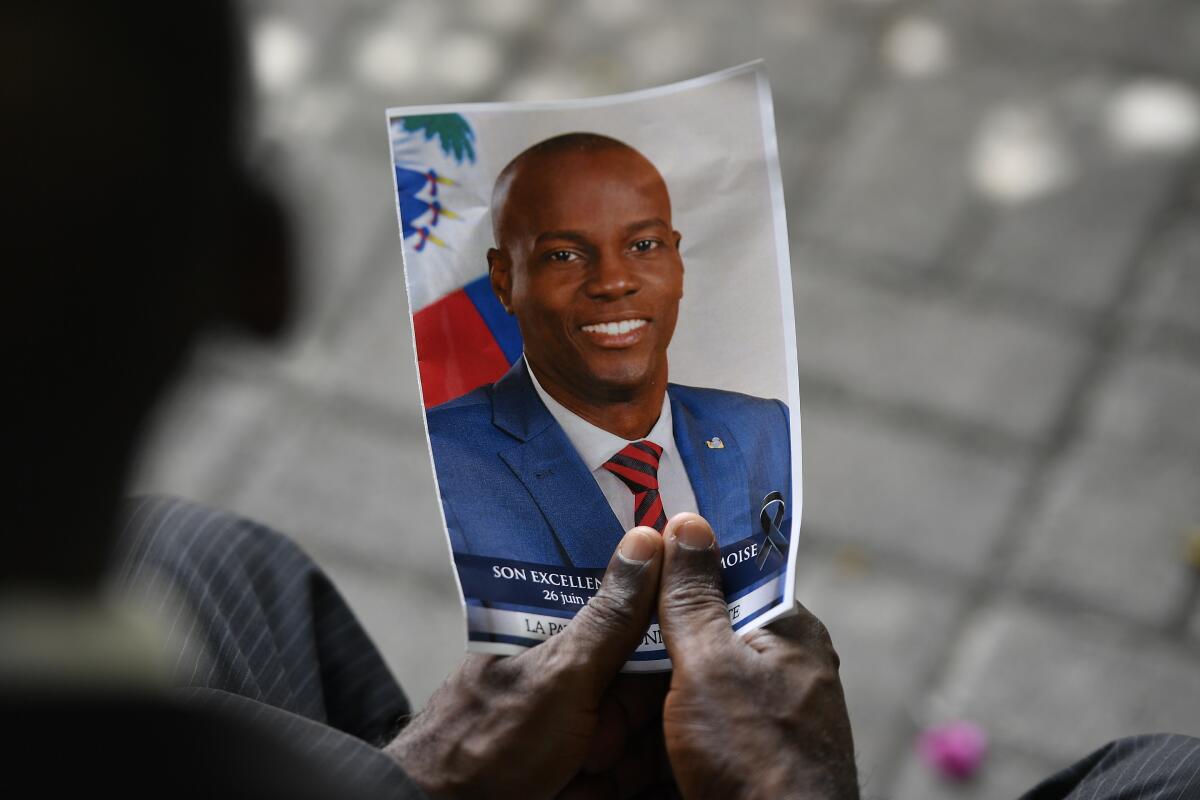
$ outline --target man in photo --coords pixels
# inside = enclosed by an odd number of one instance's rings
[[[429,430],[446,521],[454,552],[552,565],[603,568],[624,532],[639,524],[662,530],[668,517],[683,511],[698,512],[711,522],[722,548],[764,536],[759,514],[768,495],[779,491],[790,518],[790,457],[788,409],[783,402],[731,392],[668,383],[668,353],[685,284],[679,233],[672,226],[670,197],[662,176],[647,158],[624,142],[594,133],[568,133],[535,144],[514,158],[498,176],[490,205],[496,246],[487,253],[492,288],[505,309],[517,318],[525,353],[500,380],[428,411]]]

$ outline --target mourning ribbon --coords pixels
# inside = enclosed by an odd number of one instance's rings
[[[789,542],[788,538],[780,529],[784,519],[786,509],[782,494],[778,491],[773,491],[764,498],[759,514],[759,523],[763,531],[764,535],[759,545],[756,563],[760,571],[763,569],[771,549],[775,549],[786,561]]]

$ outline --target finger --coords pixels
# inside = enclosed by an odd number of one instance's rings
[[[794,614],[775,620],[767,625],[765,631],[773,635],[802,646],[805,650],[822,656],[832,661],[835,667],[840,664],[840,660],[833,646],[831,636],[826,626],[804,606],[796,601]]]
[[[697,514],[681,513],[671,518],[664,531],[664,554],[658,606],[659,622],[668,652],[677,667],[691,656],[703,652],[733,636],[721,583],[719,550],[709,524]]]
[[[596,682],[598,696],[618,672],[634,649],[641,641],[649,625],[654,608],[662,560],[662,538],[653,528],[637,527],[628,532],[622,539],[605,572],[600,589],[576,615],[565,631],[550,640],[558,652],[564,651],[587,664]]]

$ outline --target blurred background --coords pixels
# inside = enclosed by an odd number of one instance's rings
[[[798,596],[828,623],[840,652],[866,797],[905,798],[1011,798],[1043,776],[1113,737],[1162,729],[1200,735],[1200,6],[1195,0],[811,0],[718,2],[651,0],[412,2],[246,0],[261,154],[293,209],[305,284],[302,311],[288,340],[267,350],[217,336],[205,342],[183,382],[160,411],[133,489],[184,495],[256,518],[300,539],[340,585],[419,706],[463,653],[464,630],[433,491],[416,386],[384,116],[386,106],[438,102],[569,98],[634,90],[765,57],[772,80],[791,234],[807,483]],[[969,719],[987,731],[991,752],[974,780],[947,782],[921,762],[914,746],[926,725]]]

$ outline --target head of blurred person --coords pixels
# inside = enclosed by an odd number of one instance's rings
[[[0,586],[87,593],[96,587],[108,563],[114,515],[141,426],[159,394],[183,363],[198,330],[215,323],[227,323],[265,335],[277,333],[287,318],[290,282],[284,214],[246,168],[241,49],[236,18],[228,2],[165,5],[141,1],[123,4],[70,3],[12,4],[3,11],[4,95],[11,118],[4,144],[10,191],[21,207],[14,226],[19,251],[6,270],[0,340],[6,377],[5,450],[18,478],[9,483],[8,551],[0,562]]]

